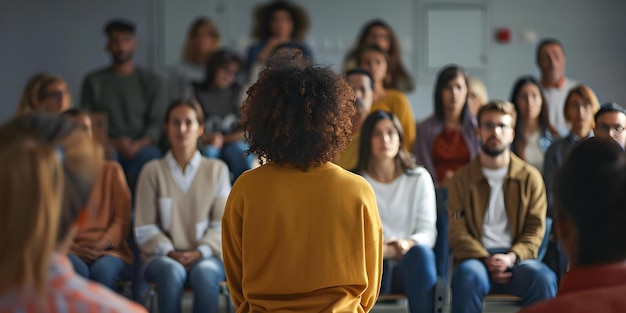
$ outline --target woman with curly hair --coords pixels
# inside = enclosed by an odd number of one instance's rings
[[[378,45],[389,57],[389,72],[384,81],[385,88],[392,88],[407,93],[414,91],[415,87],[415,83],[409,72],[402,63],[401,48],[398,38],[392,29],[385,21],[376,19],[369,22],[363,27],[353,48],[345,57],[343,68],[345,72],[357,66],[358,63],[357,52],[368,45]]]
[[[239,312],[273,311],[290,312],[368,312],[376,302],[380,283],[382,260],[382,229],[373,190],[364,179],[333,164],[349,140],[354,112],[354,93],[346,80],[329,69],[311,66],[301,54],[283,54],[269,60],[268,67],[260,73],[259,79],[248,91],[248,97],[243,105],[241,122],[252,152],[265,162],[261,167],[243,173],[235,183],[227,202],[222,223],[222,240],[225,269],[232,299]]]
[[[265,62],[271,55],[275,48],[281,44],[287,43],[291,43],[297,46],[304,54],[307,58],[312,59],[312,54],[311,50],[307,45],[303,43],[305,36],[309,28],[309,18],[306,10],[302,7],[290,1],[279,0],[259,6],[255,9],[253,15],[254,21],[252,31],[252,38],[258,42],[248,48],[245,73],[249,79],[254,78],[250,71],[258,64],[265,64]]]

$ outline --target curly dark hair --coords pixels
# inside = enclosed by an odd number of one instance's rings
[[[253,17],[254,21],[252,29],[252,38],[256,39],[262,42],[267,40],[272,36],[271,29],[271,22],[275,12],[283,10],[288,12],[293,22],[293,32],[291,38],[295,41],[303,41],[306,34],[309,28],[309,18],[306,10],[301,6],[290,1],[278,0],[267,4],[260,5],[254,9]]]
[[[346,79],[330,69],[312,65],[298,49],[280,53],[270,58],[266,67],[259,75],[258,81],[247,90],[248,96],[240,110],[241,116],[241,124],[246,134],[250,152],[258,156],[261,163],[265,161],[281,165],[291,164],[304,171],[321,165],[325,162],[336,160],[351,138],[352,122],[355,112],[353,91]]]

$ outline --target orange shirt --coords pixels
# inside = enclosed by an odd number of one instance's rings
[[[447,178],[446,172],[454,172],[459,168],[470,162],[470,154],[461,132],[457,130],[451,130],[444,128],[440,134],[435,139],[433,145],[433,159],[439,184],[443,183]]]
[[[131,205],[131,195],[121,166],[117,162],[107,161],[103,164],[101,172],[90,196],[88,208],[88,221],[84,228],[79,231],[74,238],[74,244],[81,245],[86,245],[93,244],[105,238],[113,244],[114,249],[105,251],[105,254],[121,258],[126,263],[131,264],[133,260],[132,253],[127,244],[126,239],[130,231]],[[69,252],[80,256],[80,254],[76,251]]]
[[[42,298],[36,298],[34,294],[27,291],[22,292],[14,291],[0,296],[0,313],[18,312],[29,313],[49,312],[50,313],[81,312],[98,313],[102,312],[117,313],[142,313],[146,312],[145,308],[111,291],[107,288],[82,278],[73,271],[71,263],[65,255],[55,254],[52,258],[48,274],[47,289]]]

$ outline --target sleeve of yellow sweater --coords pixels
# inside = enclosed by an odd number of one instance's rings
[[[365,214],[364,213],[365,220],[363,221],[366,237],[365,248],[366,264],[366,268],[368,279],[368,286],[361,298],[361,305],[365,312],[369,312],[373,307],[377,300],[380,288],[382,273],[382,244],[383,240],[382,227],[378,211],[375,195],[369,184],[362,197]]]
[[[414,142],[416,138],[416,128],[414,116],[409,102],[407,97],[402,93],[398,91],[397,101],[400,102],[396,106],[397,113],[396,113],[402,127],[404,135],[404,145],[407,151],[412,151]]]
[[[237,189],[237,182],[227,200],[222,221],[222,248],[225,271],[231,298],[236,309],[240,307],[244,300],[242,288],[242,228],[243,200]]]
[[[142,253],[149,255],[165,255],[174,250],[173,244],[169,237],[164,234],[159,226],[157,196],[157,178],[158,164],[159,160],[146,164],[140,174],[136,189],[135,216],[135,235],[138,246]]]
[[[231,189],[229,169],[225,163],[219,162],[218,171],[215,190],[216,190],[208,217],[209,223],[207,231],[199,241],[199,245],[207,245],[212,253],[212,255],[222,259],[222,220],[227,199]],[[207,257],[204,253],[203,257]]]
[[[131,195],[121,166],[115,162],[106,162],[105,167],[109,173],[107,182],[112,190],[111,194],[112,198],[110,202],[112,206],[112,220],[104,237],[112,243],[114,247],[118,248],[127,237],[130,230],[131,204]]]

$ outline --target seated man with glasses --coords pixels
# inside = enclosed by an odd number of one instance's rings
[[[606,103],[601,106],[599,110],[595,115],[595,127],[594,132],[596,137],[605,138],[612,138],[619,143],[623,150],[626,146],[626,131],[624,131],[626,127],[626,109],[618,104],[616,103]]]
[[[556,295],[557,287],[556,276],[546,265],[536,259],[544,235],[547,204],[544,184],[540,172],[510,152],[510,146],[513,140],[516,115],[513,103],[497,100],[484,105],[477,114],[478,128],[477,133],[481,143],[480,154],[468,164],[457,171],[449,183],[449,242],[453,253],[455,268],[452,278],[452,312],[482,312],[482,303],[485,296],[490,293],[510,294],[521,297],[524,306],[552,298]]]

